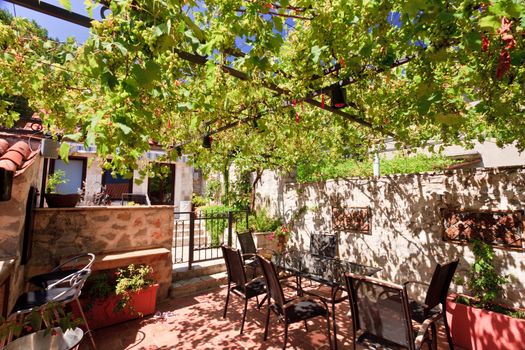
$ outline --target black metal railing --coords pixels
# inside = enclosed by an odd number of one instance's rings
[[[191,269],[194,263],[218,259],[222,259],[222,253],[219,246],[224,243],[230,246],[236,246],[236,239],[234,239],[234,232],[246,229],[248,221],[248,210],[226,211],[222,209],[204,209],[196,212],[175,212],[175,217],[173,237],[173,253],[174,263],[188,263],[188,268]]]

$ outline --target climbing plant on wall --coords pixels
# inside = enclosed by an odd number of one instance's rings
[[[227,158],[243,167],[256,162],[261,167],[286,168],[298,162],[363,153],[372,146],[392,137],[400,144],[419,146],[430,140],[451,144],[495,138],[499,144],[515,143],[524,150],[525,39],[525,5],[519,0],[481,1],[454,0],[445,2],[420,1],[285,0],[272,2],[257,0],[160,0],[152,1],[112,0],[107,18],[101,22],[93,21],[89,39],[79,47],[72,42],[60,43],[47,39],[31,22],[2,16],[0,25],[0,96],[24,96],[49,129],[70,139],[96,145],[99,155],[111,161],[114,169],[127,169],[154,143],[169,151],[172,159],[181,151],[195,155],[194,161],[198,166],[222,169]],[[343,109],[334,109],[330,98],[335,85],[345,85],[347,104]],[[5,99],[0,105],[0,124],[11,125],[17,117]],[[204,136],[208,136],[206,148],[202,147]]]

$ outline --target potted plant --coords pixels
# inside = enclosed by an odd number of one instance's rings
[[[262,249],[277,250],[277,241],[272,240],[274,231],[282,225],[282,220],[279,218],[274,218],[270,216],[265,208],[261,208],[255,215],[250,215],[248,221],[248,229],[254,233],[254,240],[257,247]]]
[[[447,316],[454,344],[466,349],[488,350],[519,349],[523,348],[525,343],[525,311],[507,307],[495,302],[502,290],[502,286],[509,282],[509,276],[501,276],[496,269],[494,262],[494,253],[491,245],[479,240],[474,240],[472,246],[475,260],[469,272],[467,285],[471,296],[451,294],[447,303]],[[463,283],[460,279],[457,284]]]
[[[49,208],[71,207],[75,207],[79,201],[81,197],[80,193],[64,194],[56,193],[58,185],[69,182],[65,177],[65,173],[62,169],[57,169],[53,174],[49,175],[46,186],[45,198]]]
[[[86,321],[92,329],[100,328],[137,318],[154,313],[156,306],[156,295],[159,286],[152,277],[152,268],[147,265],[137,265],[131,264],[127,267],[118,269],[111,273],[107,271],[98,273],[90,276],[84,288],[81,300],[86,316]],[[73,304],[74,315],[79,315],[80,313],[75,304]]]

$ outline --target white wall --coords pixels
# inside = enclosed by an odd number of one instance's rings
[[[265,173],[257,192],[258,206],[267,206],[273,212],[288,218],[300,208],[306,207],[307,211],[295,223],[289,244],[307,250],[311,233],[333,233],[338,235],[340,256],[349,260],[383,268],[378,277],[397,283],[409,280],[429,281],[436,263],[460,257],[460,266],[456,275],[465,275],[474,258],[469,245],[463,245],[442,240],[444,229],[440,208],[464,208],[472,211],[481,210],[522,210],[525,203],[525,167],[448,171],[444,173],[429,173],[387,176],[376,178],[352,179],[305,184],[283,183],[271,172]],[[514,251],[506,249],[495,249],[498,264],[502,274],[509,274],[513,276],[510,284],[505,287],[505,299],[515,306],[525,306],[525,251]],[[332,229],[332,206],[345,207],[370,207],[372,215],[371,234],[339,232]],[[453,285],[451,289],[461,291],[463,287]]]

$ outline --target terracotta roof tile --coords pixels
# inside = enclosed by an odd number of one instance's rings
[[[10,171],[17,171],[15,176],[19,175],[35,161],[39,152],[39,149],[32,151],[28,143],[24,141],[18,141],[9,147],[9,142],[5,139],[0,139],[0,167]],[[6,144],[8,146],[7,150],[3,150],[6,148]]]
[[[9,147],[9,143],[4,139],[0,139],[0,156],[1,156],[7,151]]]

